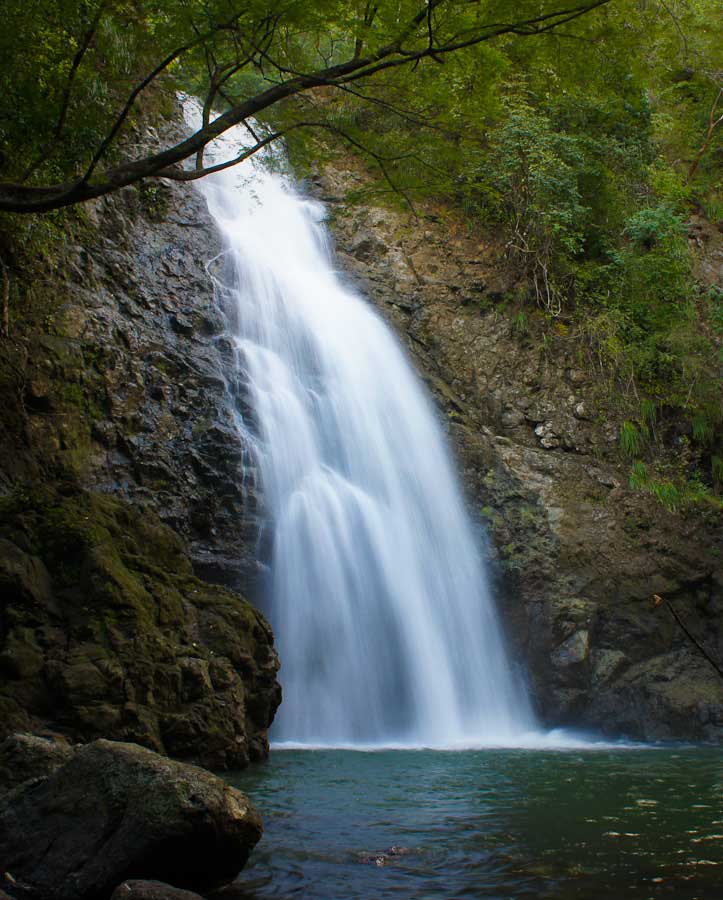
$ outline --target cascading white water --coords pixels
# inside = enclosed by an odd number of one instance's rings
[[[246,438],[252,437],[273,533],[270,612],[282,664],[283,701],[272,733],[277,741],[319,745],[395,744],[425,746],[515,743],[535,726],[525,692],[509,664],[475,537],[465,511],[440,427],[420,384],[386,324],[335,274],[320,204],[299,196],[290,181],[255,160],[198,181],[226,244],[224,292],[235,301],[235,339],[254,414],[244,425]],[[206,162],[233,158],[249,136],[241,125],[210,147]],[[184,101],[188,124],[197,125],[199,113],[195,101]]]

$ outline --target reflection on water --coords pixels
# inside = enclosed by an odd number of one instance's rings
[[[250,795],[264,816],[265,835],[240,879],[251,898],[312,898],[322,900],[433,898],[561,898],[565,900],[607,900],[668,897],[677,900],[719,900],[723,895],[723,756],[716,748],[678,748],[543,752],[491,750],[460,752],[411,751],[361,752],[331,750],[275,751],[270,762],[230,778]]]

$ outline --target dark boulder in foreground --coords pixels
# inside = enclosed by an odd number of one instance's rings
[[[44,900],[94,900],[108,896],[126,879],[154,879],[179,888],[204,891],[234,879],[262,834],[260,818],[245,795],[204,769],[173,761],[137,745],[99,740],[78,750],[71,760],[45,778],[23,783],[0,800],[0,858],[3,871],[13,878],[1,886],[13,896]]]

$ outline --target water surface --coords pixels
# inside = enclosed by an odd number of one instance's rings
[[[270,763],[233,776],[232,782],[248,792],[264,816],[265,835],[240,879],[254,898],[314,898],[319,900],[464,898],[555,898],[582,900],[671,897],[677,900],[719,900],[723,895],[723,764],[719,748],[680,748],[543,751],[518,750],[361,752],[338,750],[274,750]]]

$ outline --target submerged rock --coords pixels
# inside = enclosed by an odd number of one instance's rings
[[[368,865],[374,865],[378,867],[383,867],[398,858],[410,855],[414,852],[411,848],[395,845],[382,852],[370,853],[360,853],[357,858],[360,863]]]
[[[83,900],[107,896],[125,879],[151,879],[189,890],[207,890],[234,879],[262,834],[261,820],[246,796],[206,770],[170,760],[137,745],[99,740],[80,749],[69,762],[42,780],[21,785],[0,801],[0,861],[13,880],[3,886],[14,895],[40,900]],[[147,894],[130,893],[129,898],[151,897]]]
[[[123,882],[113,893],[111,900],[204,900],[199,894],[174,887],[162,882],[136,879]]]

